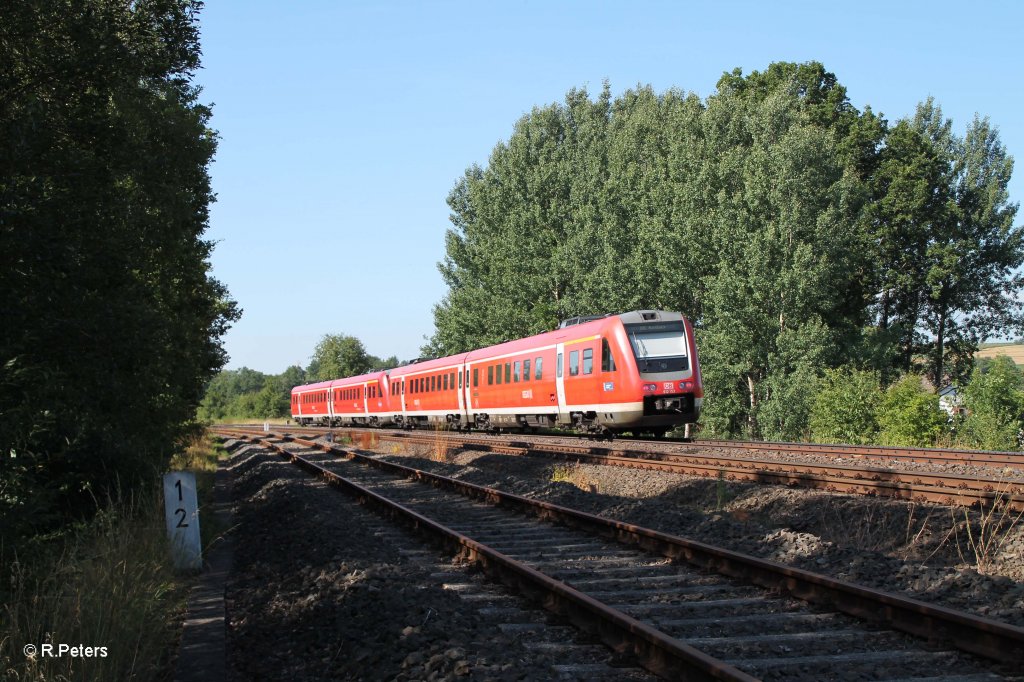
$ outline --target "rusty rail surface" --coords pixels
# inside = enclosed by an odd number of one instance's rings
[[[641,469],[738,482],[781,485],[955,506],[990,508],[1002,504],[1011,512],[1024,512],[1024,480],[994,477],[979,477],[937,472],[891,469],[850,463],[818,464],[707,454],[693,454],[682,452],[652,452],[633,450],[623,444],[558,443],[548,439],[509,435],[503,441],[455,432],[436,432],[426,435],[415,432],[341,429],[333,429],[334,434],[370,434],[378,439],[430,446],[442,441],[450,448],[480,450],[510,455],[556,457],[570,461]],[[325,431],[306,427],[289,427],[287,431],[321,433]]]
[[[1024,665],[1024,628],[846,582],[707,544],[508,493],[377,459],[334,445],[287,436],[274,435],[281,440],[339,455],[360,463],[493,504],[506,507],[633,546],[785,594],[920,637],[932,644],[947,644],[1003,663]],[[597,626],[603,638],[605,626],[613,632],[606,641],[617,642],[628,636],[632,651],[662,676],[666,666],[696,666],[702,676],[732,680],[717,665],[706,666],[687,649],[652,649],[656,644],[644,623],[623,621]],[[503,567],[494,569],[498,575],[513,574],[533,581],[534,589],[547,590],[557,604],[568,598],[573,606],[561,607],[569,617],[596,618],[602,610],[563,584],[557,594],[550,592],[552,586],[531,576],[532,568],[507,565],[508,557],[494,555],[461,535],[447,540],[481,556],[482,563],[492,562]],[[265,438],[256,438],[249,432],[215,427],[217,434],[253,439],[293,460],[302,459]],[[412,523],[433,529],[426,519],[413,518]]]

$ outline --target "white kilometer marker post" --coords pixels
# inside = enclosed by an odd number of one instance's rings
[[[190,472],[171,472],[164,475],[163,480],[166,519],[168,534],[171,544],[175,568],[182,570],[200,570],[202,566],[201,548],[195,475]]]

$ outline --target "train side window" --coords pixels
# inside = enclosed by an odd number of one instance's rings
[[[593,349],[588,348],[583,350],[583,374],[587,375],[593,373]]]
[[[449,375],[449,385],[451,389],[455,389],[456,381],[456,373],[454,372],[450,372]]]
[[[505,383],[511,383],[511,362],[505,362]]]
[[[513,381],[518,383],[520,381],[521,373],[521,364],[519,361],[515,361],[513,367]]]
[[[616,371],[614,359],[611,353],[610,347],[607,339],[602,339],[601,364],[602,372],[612,372]]]
[[[443,377],[443,390],[448,390],[448,380],[449,378],[447,372]]]
[[[543,375],[543,361],[542,357],[537,357],[535,363],[535,380],[541,380]]]
[[[579,350],[574,350],[570,352],[569,367],[569,376],[577,376],[579,373]]]
[[[561,378],[563,375],[563,353],[558,353],[557,358],[556,377]]]
[[[503,382],[502,366],[500,364],[496,366],[496,384],[501,385]]]
[[[479,368],[473,368],[473,388],[478,387],[479,383]]]
[[[487,381],[488,385],[492,385],[493,383],[493,379],[494,369],[493,364],[492,366],[488,366],[488,376]]]
[[[458,388],[461,389],[463,388],[463,374],[460,370],[458,377]]]
[[[531,360],[528,358],[523,361],[523,372],[522,377],[524,382],[529,381],[530,379],[531,364]]]

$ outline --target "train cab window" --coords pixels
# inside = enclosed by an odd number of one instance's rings
[[[502,366],[500,364],[496,366],[496,384],[501,385],[503,382]]]
[[[612,372],[616,371],[614,359],[611,353],[610,347],[607,339],[602,339],[601,364],[602,372]]]
[[[569,376],[577,376],[579,373],[579,350],[574,350],[570,352],[569,367]]]
[[[505,383],[511,383],[511,362],[505,362]]]
[[[531,360],[526,358],[523,362],[523,369],[522,378],[524,382],[530,380]]]
[[[479,368],[473,368],[473,382],[472,384],[474,388],[479,386]]]
[[[593,373],[593,349],[583,349],[583,374],[587,375]]]
[[[537,357],[535,361],[535,380],[541,380],[543,375],[543,362],[542,357]]]

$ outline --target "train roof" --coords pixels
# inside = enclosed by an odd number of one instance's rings
[[[305,385],[296,386],[292,388],[292,393],[305,392],[321,389],[330,388],[332,381],[328,380]]]
[[[380,376],[386,373],[383,370],[345,378],[323,381],[306,385],[297,386],[292,389],[292,393],[306,392],[314,390],[328,389],[334,387],[356,385],[368,381],[379,380]]]
[[[677,312],[654,310],[638,310],[625,313],[589,318],[574,318],[567,320],[557,329],[529,337],[471,351],[466,356],[465,361],[472,361],[514,353],[536,347],[544,347],[599,333],[615,323],[630,324],[647,322],[683,320],[683,316]]]
[[[435,370],[459,364],[466,358],[467,352],[435,359],[424,360],[394,368],[388,374],[392,377],[406,376],[426,371]]]
[[[371,381],[375,381],[379,380],[381,376],[385,375],[386,371],[380,370],[375,371],[355,376],[345,378],[337,379],[331,382],[331,386],[351,386]]]

